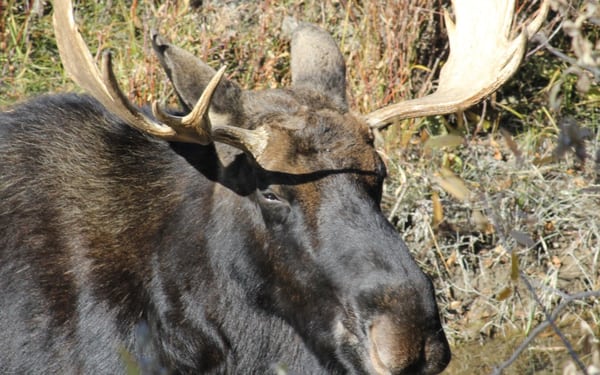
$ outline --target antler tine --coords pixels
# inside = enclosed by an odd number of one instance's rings
[[[450,55],[440,74],[438,88],[434,93],[424,97],[398,103],[377,110],[365,116],[368,124],[373,128],[381,129],[390,125],[395,121],[416,117],[450,113],[464,110],[494,92],[512,76],[520,64],[525,51],[527,37],[535,32],[545,18],[548,7],[548,0],[545,0],[535,20],[522,32],[511,40],[510,36],[514,9],[514,0],[453,0],[453,4],[456,23],[452,22],[447,12],[444,14],[450,45]]]
[[[545,20],[549,10],[550,4],[548,0],[543,0],[537,15],[533,20],[528,23],[526,27],[528,39],[531,39],[538,31],[540,29],[543,22]]]
[[[53,19],[56,38],[61,60],[66,70],[76,83],[88,92],[108,109],[132,126],[161,138],[171,138],[176,136],[176,132],[169,127],[154,121],[133,107],[119,87],[112,69],[111,55],[107,51],[103,55],[103,74],[99,71],[83,39],[78,31],[73,15],[73,9],[71,0],[55,0],[54,5],[54,12]]]
[[[163,111],[156,100],[152,107],[153,113],[159,120],[174,128],[179,129],[178,134],[182,139],[188,133],[191,142],[206,144],[216,141],[230,145],[251,154],[258,162],[268,143],[268,133],[262,128],[251,130],[225,125],[218,125],[213,127],[208,116],[208,111],[212,97],[225,72],[225,67],[221,67],[213,77],[190,113],[182,117],[169,114]]]
[[[264,130],[249,130],[226,125],[212,127],[209,118],[209,107],[213,96],[224,74],[225,67],[221,68],[210,81],[191,113],[183,117],[174,116],[167,114],[159,108],[158,102],[153,102],[153,112],[160,123],[147,116],[132,105],[120,88],[112,68],[112,61],[110,52],[103,52],[102,74],[98,69],[74,21],[72,0],[54,0],[54,27],[61,60],[66,70],[76,83],[87,91],[110,111],[133,127],[165,140],[207,145],[215,141],[228,144],[250,154],[258,161],[268,142],[268,133]]]
[[[183,133],[193,131],[190,135],[198,143],[207,145],[212,142],[212,132],[210,120],[208,114],[209,107],[214,93],[224,74],[226,68],[224,65],[213,77],[203,92],[201,96],[190,113],[184,116],[175,116],[167,113],[162,110],[157,101],[153,102],[152,110],[155,117],[164,123],[174,128],[182,129]]]

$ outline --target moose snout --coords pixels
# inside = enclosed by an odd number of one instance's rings
[[[424,374],[438,374],[446,367],[450,360],[450,352],[447,341],[441,327],[437,330],[433,330],[411,324],[403,324],[403,321],[390,314],[384,314],[373,318],[368,329],[368,346],[367,350],[372,367],[377,375]]]
[[[441,373],[449,363],[451,355],[449,345],[442,327],[432,286],[428,278],[424,274],[421,278],[413,278],[412,282],[399,284],[385,279],[369,283],[369,287],[363,286],[359,292],[347,300],[344,324],[346,331],[356,333],[339,336],[349,345],[354,339],[356,351],[362,359],[361,372],[376,375],[399,375],[404,374],[431,375]]]

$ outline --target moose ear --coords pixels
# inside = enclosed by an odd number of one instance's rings
[[[291,33],[291,63],[292,83],[293,87],[307,87],[324,93],[333,100],[340,109],[347,111],[348,107],[346,97],[346,68],[344,59],[335,41],[329,33],[314,25],[287,18],[283,25],[284,33]]]
[[[183,107],[188,113],[194,107],[207,85],[217,72],[215,70],[189,52],[167,42],[155,32],[151,33],[153,48],[162,66],[173,85]],[[241,122],[243,117],[242,90],[235,82],[222,78],[212,98],[210,109],[212,114],[228,115],[226,122],[237,125]],[[211,119],[216,116],[211,115]]]

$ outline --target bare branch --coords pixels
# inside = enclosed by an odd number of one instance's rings
[[[600,297],[600,291],[592,291],[582,292],[565,296],[562,301],[553,311],[544,322],[540,323],[528,336],[514,352],[510,358],[496,367],[492,373],[492,375],[500,375],[504,369],[510,366],[538,335],[550,326],[555,324],[554,322],[562,310],[563,310],[572,303],[578,301],[587,299]],[[585,367],[577,357],[572,355],[573,359],[577,362],[578,366],[586,373]]]

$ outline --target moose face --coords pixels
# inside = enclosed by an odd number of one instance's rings
[[[369,374],[439,373],[450,360],[449,349],[440,323],[432,285],[411,257],[404,243],[379,209],[385,166],[375,150],[369,128],[363,121],[336,108],[334,103],[322,96],[294,90],[278,92],[279,100],[288,102],[274,113],[268,105],[269,112],[257,113],[257,99],[251,100],[254,110],[248,128],[267,127],[270,135],[269,143],[260,159],[260,166],[255,168],[256,191],[249,196],[257,203],[260,230],[257,240],[262,251],[253,250],[249,258],[263,282],[254,296],[262,308],[279,316],[294,327],[325,368]]]
[[[292,326],[323,367],[333,371],[370,374],[437,373],[444,369],[450,359],[450,351],[442,329],[431,283],[411,257],[405,244],[381,212],[379,207],[386,170],[374,147],[371,130],[365,122],[348,112],[345,96],[345,68],[338,48],[327,33],[311,25],[302,25],[292,39],[292,56],[300,56],[302,61],[292,60],[294,84],[292,88],[254,92],[241,90],[235,83],[222,78],[212,97],[209,117],[213,128],[233,124],[261,140],[244,141],[244,145],[264,143],[259,150],[245,145],[241,154],[235,144],[218,147],[218,158],[234,172],[221,174],[221,183],[238,191],[246,200],[248,226],[252,230],[246,261],[254,267],[243,268],[243,280],[256,280],[257,284],[245,284],[246,292],[262,310],[279,317]],[[193,108],[214,74],[213,70],[186,52],[154,35],[154,50],[174,85],[184,107]],[[321,52],[297,50],[307,48],[301,41],[319,44]],[[317,61],[305,61],[309,52]]]

